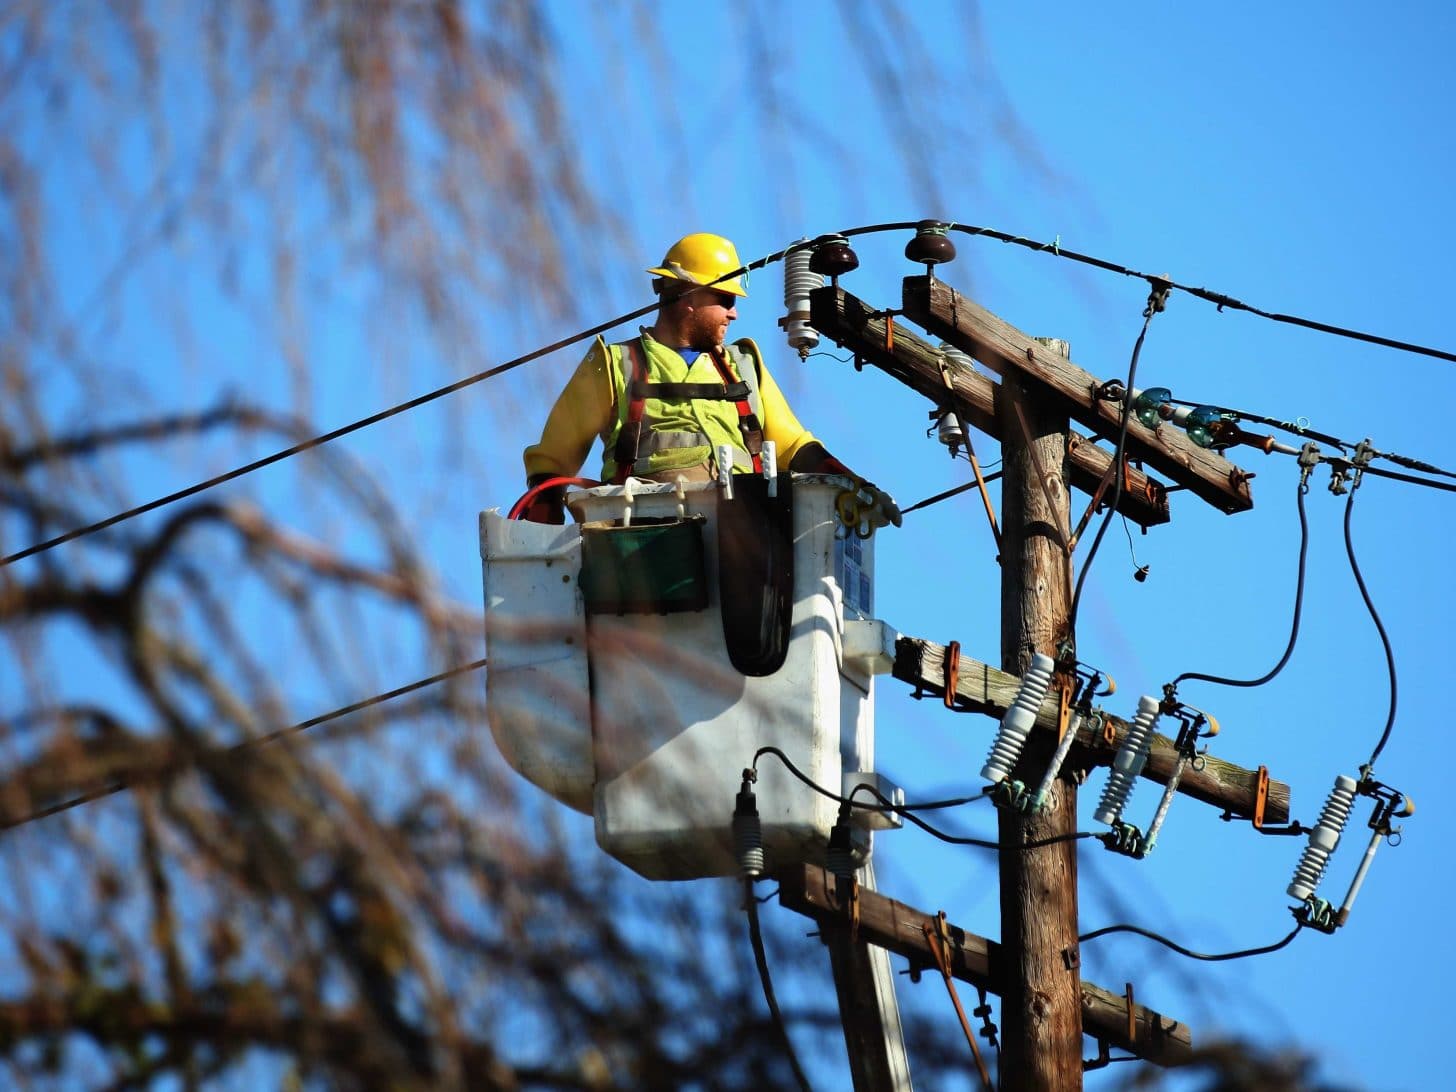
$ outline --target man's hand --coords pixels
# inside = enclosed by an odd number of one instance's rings
[[[802,448],[794,457],[790,470],[807,473],[841,474],[854,480],[856,488],[855,493],[842,495],[849,502],[841,506],[840,513],[842,519],[856,527],[866,526],[870,532],[891,523],[897,527],[902,526],[902,515],[898,506],[890,495],[856,474],[815,441]]]
[[[565,523],[564,484],[543,490],[535,497],[522,513],[521,518],[533,522],[544,524],[561,525]],[[551,474],[536,474],[528,478],[528,487],[533,488],[555,476]]]
[[[903,521],[901,511],[891,495],[869,482],[864,482],[860,489],[861,496],[869,499],[869,505],[862,508],[862,513],[872,529],[882,527],[889,523],[899,528]]]

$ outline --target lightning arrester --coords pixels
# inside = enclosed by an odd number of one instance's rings
[[[823,276],[810,270],[812,251],[807,247],[787,255],[784,260],[784,302],[787,314],[778,323],[784,328],[789,346],[798,351],[801,358],[805,358],[819,343],[820,335],[810,324],[810,292],[822,286]]]
[[[1034,653],[1027,673],[1023,676],[1017,696],[1005,714],[980,776],[995,784],[1005,780],[1009,775],[1035,722],[1037,714],[1049,688],[1054,666],[1052,658],[1040,653]]]
[[[1159,717],[1159,702],[1151,696],[1143,695],[1139,700],[1137,713],[1115,758],[1105,787],[1094,815],[1096,821],[1112,826],[1118,823],[1136,779],[1143,769],[1151,744],[1154,727]]]
[[[1357,785],[1356,780],[1344,775],[1338,775],[1297,865],[1287,892],[1292,898],[1303,900],[1310,897],[1318,885],[1330,856],[1336,848],[1354,802]]]

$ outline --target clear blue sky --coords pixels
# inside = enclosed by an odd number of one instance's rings
[[[987,4],[980,42],[939,32],[956,5],[917,3],[904,17],[935,41],[933,58],[957,80],[908,90],[926,98],[925,140],[943,205],[927,208],[889,147],[877,110],[827,3],[796,3],[769,35],[780,45],[771,65],[712,49],[711,18],[687,4],[660,10],[684,136],[700,155],[665,151],[642,119],[646,78],[628,44],[592,40],[598,24],[565,1],[552,5],[570,61],[559,73],[573,118],[594,131],[580,149],[613,193],[634,251],[622,254],[624,276],[582,307],[596,321],[646,302],[644,267],[687,230],[728,234],[747,260],[833,228],[933,216],[1010,231],[1226,293],[1259,307],[1453,350],[1450,197],[1456,133],[1442,118],[1456,90],[1448,55],[1456,20],[1448,6],[1416,2],[1381,12],[1357,3],[1181,5]],[[1394,646],[1401,683],[1399,717],[1376,774],[1418,803],[1402,846],[1382,849],[1350,923],[1332,937],[1308,933],[1274,956],[1225,964],[1192,963],[1138,938],[1099,940],[1084,950],[1084,976],[1188,1022],[1201,1042],[1226,1033],[1315,1051],[1327,1080],[1372,1089],[1420,1092],[1446,1083],[1444,999],[1452,970],[1443,861],[1456,826],[1435,759],[1446,719],[1456,581],[1448,564],[1456,495],[1368,479],[1354,507],[1354,548]],[[1086,588],[1078,650],[1119,680],[1118,714],[1186,669],[1250,678],[1272,667],[1288,635],[1298,541],[1292,460],[1241,450],[1234,459],[1256,472],[1254,512],[1223,517],[1184,493],[1173,496],[1173,524],[1133,538],[1141,584],[1120,525],[1111,527]],[[1279,418],[1456,468],[1447,422],[1456,403],[1456,365],[1281,326],[1177,294],[1149,329],[1138,383]],[[1342,508],[1319,471],[1308,499],[1311,534],[1304,623],[1292,663],[1275,682],[1252,693],[1186,683],[1182,694],[1222,720],[1214,753],[1292,784],[1295,817],[1311,823],[1337,773],[1355,774],[1385,723],[1388,693],[1381,647],[1351,578],[1341,538]],[[578,355],[568,350],[509,384],[489,384],[348,441],[350,452],[381,473],[460,600],[479,598],[475,511],[515,499],[521,450],[540,426],[533,393],[563,380]],[[1207,953],[1271,943],[1292,926],[1284,891],[1303,841],[1259,837],[1180,797],[1153,857],[1141,863],[1083,850],[1083,928],[1130,920]],[[780,280],[772,270],[756,277],[736,331],[757,336],[799,414],[840,457],[908,504],[965,479],[925,433],[925,407],[882,375],[818,356],[803,364],[778,342]],[[998,573],[980,505],[969,496],[914,515],[879,539],[878,613],[905,634],[961,642],[970,656],[998,659]],[[1101,378],[1125,375],[1147,287],[1003,244],[956,237],[961,257],[944,278],[1025,332],[1070,340],[1074,361]],[[228,387],[257,392],[248,329],[272,318],[210,297],[188,315],[186,286],[152,269],[111,349],[142,372],[154,322],[207,342],[212,369],[147,377],[170,408],[209,406]],[[974,789],[994,725],[909,701],[907,688],[884,681],[878,695],[880,764],[915,798]],[[380,335],[348,288],[305,317],[319,425],[332,427],[433,385],[401,377],[362,382]],[[877,862],[886,892],[993,938],[998,935],[994,860],[905,832],[881,838]],[[863,266],[845,285],[879,307],[898,302],[904,238],[881,236],[859,245]],[[495,360],[450,362],[454,378],[563,335],[501,310],[482,309]],[[475,475],[439,482],[419,444],[474,420]],[[766,82],[795,91],[805,125],[771,131],[750,107]],[[1320,894],[1338,899],[1366,841],[1362,801]],[[901,993],[915,1019],[955,1020],[930,984]],[[1145,827],[1158,794],[1144,782],[1128,814]],[[78,308],[97,276],[89,267],[61,288]],[[299,499],[262,480],[245,487],[278,504]],[[1084,830],[1102,783],[1096,778],[1081,795]],[[53,396],[93,413],[59,376]],[[1093,1089],[1126,1079],[1118,1067],[1087,1079]],[[409,364],[408,332],[383,348]],[[992,829],[982,815],[963,821],[968,832]],[[380,671],[380,689],[409,680]]]

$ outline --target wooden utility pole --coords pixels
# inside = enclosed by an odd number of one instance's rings
[[[876,310],[835,285],[815,289],[810,296],[813,325],[856,355],[928,397],[936,417],[949,411],[1002,443],[1002,672],[924,640],[900,638],[893,675],[922,692],[943,692],[948,707],[1000,717],[1036,651],[1057,659],[1070,625],[1072,550],[1083,525],[1105,504],[1146,528],[1169,520],[1167,489],[1141,468],[1145,465],[1226,514],[1252,508],[1248,473],[1163,420],[1144,425],[1110,386],[1073,363],[1065,343],[1031,338],[928,274],[904,279],[901,310]],[[1187,1031],[1163,1018],[1080,981],[1077,895],[1076,783],[1070,773],[1060,776],[1039,812],[999,808],[1001,944],[963,934],[954,947],[954,974],[1002,996],[1000,1088],[1061,1091],[1082,1088],[1084,1033],[1164,1065],[1187,1061],[1192,1043]],[[1288,820],[1289,786],[1271,780],[1262,766],[1256,772],[1213,760],[1191,773],[1169,740],[1159,738],[1141,774],[1256,824]],[[897,952],[920,968],[925,954],[916,945],[925,916],[866,891],[846,906],[807,873],[802,892],[781,886],[782,902],[831,926],[850,921],[862,941]],[[1038,785],[1062,728],[1059,677],[1040,709],[1010,779]],[[1067,768],[1109,763],[1128,726],[1099,709],[1094,727],[1083,724]],[[996,373],[999,383],[967,367],[896,322],[899,315]],[[1070,520],[1069,487],[1093,498],[1074,530]],[[870,1068],[856,1069],[856,1086],[874,1087]],[[1122,435],[1120,450],[1098,446]],[[867,907],[884,920],[866,920]]]
[[[1076,783],[1063,773],[1046,808],[1030,816],[1011,808],[998,808],[1002,950],[1018,967],[1004,978],[1001,1088],[1072,1091],[1082,1087],[1082,1034],[1078,936],[1076,841],[1066,840],[1029,849],[1014,848],[1076,833]],[[1001,653],[1004,669],[1023,675],[1034,651],[1056,658],[1067,629],[1070,608],[1069,505],[1062,469],[1067,447],[1068,417],[1022,384],[1019,377],[1008,374],[998,388],[1001,403],[1003,470]],[[1033,733],[1012,776],[1033,784],[1047,765],[1055,742],[1042,733]]]

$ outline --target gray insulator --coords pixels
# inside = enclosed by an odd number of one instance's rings
[[[957,415],[952,411],[947,411],[938,418],[937,431],[939,442],[950,449],[953,455],[957,449],[965,446],[966,441],[965,432]]]
[[[765,859],[762,841],[761,821],[757,813],[749,815],[734,814],[732,821],[732,832],[741,876],[756,878],[764,874],[765,868]]]
[[[784,260],[784,279],[785,283],[784,302],[787,310],[807,309],[809,292],[823,286],[823,276],[809,270],[813,252],[808,249],[802,249],[787,256]]]
[[[1310,897],[1318,885],[1331,854],[1337,846],[1354,801],[1357,785],[1356,781],[1344,775],[1338,775],[1333,788],[1325,803],[1315,827],[1310,832],[1308,842],[1296,867],[1293,878],[1287,889],[1290,896],[1301,901]]]
[[[1159,717],[1159,702],[1151,696],[1144,695],[1139,698],[1138,711],[1115,758],[1105,787],[1094,815],[1096,821],[1112,826],[1118,823],[1136,780],[1145,764],[1152,739],[1154,727]]]
[[[994,784],[1005,780],[1010,774],[1019,756],[1049,687],[1054,667],[1052,658],[1040,653],[1034,653],[1028,671],[1023,677],[1016,699],[1004,715],[996,737],[980,775]]]

